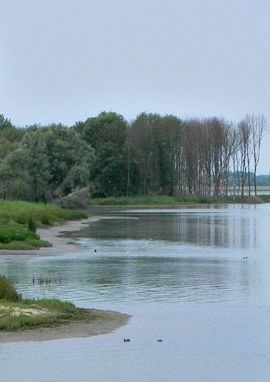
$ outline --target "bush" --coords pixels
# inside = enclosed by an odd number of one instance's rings
[[[0,299],[2,299],[16,302],[20,300],[21,298],[21,297],[17,292],[10,280],[9,280],[4,276],[0,275]]]
[[[28,220],[28,229],[32,232],[36,233],[36,225],[34,221],[31,216],[30,216]]]
[[[14,223],[12,224],[1,225],[0,228],[0,243],[7,244],[13,241],[24,241],[33,240],[38,238],[36,234],[28,229],[27,227],[19,224]]]

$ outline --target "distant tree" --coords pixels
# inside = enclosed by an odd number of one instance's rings
[[[45,128],[30,129],[25,135],[18,148],[10,153],[3,162],[0,169],[0,176],[2,180],[2,193],[7,197],[13,197],[22,198],[35,201],[47,201],[64,196],[78,188],[83,187],[89,184],[89,167],[93,157],[93,150],[79,136],[75,131],[59,125],[53,125]],[[18,188],[21,192],[18,196]]]
[[[49,163],[50,178],[49,185],[50,191],[53,198],[60,197],[69,193],[78,188],[86,186],[89,182],[90,175],[89,171],[89,167],[94,158],[93,150],[90,145],[83,141],[77,133],[73,130],[60,125],[52,125],[44,130],[44,137],[46,142],[48,163]]]
[[[251,115],[253,116],[247,115],[246,117],[246,121],[248,125],[251,132],[251,149],[253,158],[254,170],[253,174],[254,190],[256,196],[257,194],[257,169],[259,162],[260,158],[261,146],[263,135],[266,129],[267,123],[265,116],[260,114],[258,115]]]
[[[1,161],[0,168],[0,197],[4,199],[13,199],[32,200],[31,180],[29,175],[27,166],[29,159],[26,155],[25,151],[21,148],[18,148],[7,155],[4,160]]]
[[[179,186],[178,170],[180,150],[179,151],[182,131],[182,123],[177,117],[170,115],[162,116],[155,114],[142,113],[131,123],[130,132],[131,151],[136,162],[139,175],[139,192],[144,194],[151,193],[166,194],[170,195],[174,194]]]
[[[6,118],[5,118],[3,114],[0,114],[0,128],[1,130],[6,129],[12,128],[13,126],[10,120]]]
[[[95,117],[89,118],[83,123],[76,124],[75,127],[80,133],[83,139],[95,149],[95,159],[92,164],[91,171],[92,191],[98,195],[123,195],[126,193],[128,181],[128,159],[127,136],[127,123],[121,115],[111,112],[108,113],[104,112]]]

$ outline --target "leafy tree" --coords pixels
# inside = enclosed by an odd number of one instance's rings
[[[139,192],[146,194],[148,193],[173,194],[176,184],[176,172],[177,150],[181,141],[182,123],[178,118],[170,115],[162,116],[155,114],[141,113],[131,124],[130,140],[132,144],[131,148],[136,162],[139,174]]]
[[[87,186],[89,179],[89,164],[93,157],[93,149],[83,141],[75,131],[59,125],[53,125],[45,128],[32,129],[27,131],[18,148],[9,154],[0,169],[0,176],[2,180],[2,195],[7,198],[12,197],[21,198],[36,201],[46,201],[64,196],[78,188]],[[19,188],[20,194],[17,193]]]
[[[91,174],[92,188],[95,193],[101,195],[122,195],[126,193],[127,185],[128,159],[128,152],[126,144],[127,140],[127,123],[121,115],[112,112],[108,113],[104,112],[95,117],[85,120],[84,124],[80,123],[75,126],[75,129],[79,130],[83,139],[95,149],[96,157],[91,167]]]

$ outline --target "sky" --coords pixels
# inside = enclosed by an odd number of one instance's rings
[[[0,112],[18,126],[36,123],[45,124],[59,122],[69,125],[104,111],[114,111],[123,115],[129,121],[142,111],[176,115],[181,118],[218,116],[237,122],[247,114],[264,113],[270,123],[270,21],[270,0],[79,0],[0,0]],[[270,174],[270,134],[266,132],[258,173]]]

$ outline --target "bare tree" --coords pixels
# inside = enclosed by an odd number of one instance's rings
[[[266,129],[267,123],[265,116],[261,114],[257,115],[247,115],[246,118],[247,123],[251,132],[251,148],[253,157],[254,171],[253,176],[254,188],[254,192],[256,196],[257,194],[257,183],[256,179],[257,173],[257,169],[259,162],[260,158],[261,144],[263,135]]]

